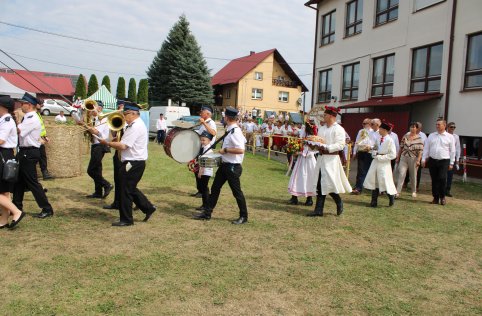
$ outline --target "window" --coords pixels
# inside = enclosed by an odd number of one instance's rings
[[[252,91],[252,99],[257,100],[262,100],[263,96],[263,90],[261,89],[253,88]]]
[[[225,98],[228,99],[230,99],[231,94],[231,90],[227,89],[229,90],[226,90],[225,94]]]
[[[446,0],[415,0],[414,7],[415,11],[421,10],[422,9],[436,4],[442,2]]]
[[[319,82],[318,97],[318,101],[319,103],[324,102],[329,102],[331,98],[332,82],[332,69],[327,69],[329,70],[320,71],[319,74]]]
[[[281,91],[280,90],[278,98],[279,102],[288,102],[289,98],[289,92],[285,92]]]
[[[355,0],[347,3],[347,8],[346,12],[347,12],[346,18],[345,35],[347,37],[352,36],[356,34],[361,33],[362,29],[363,5],[363,0]]]
[[[411,81],[411,88],[410,90],[412,94],[420,93],[435,92],[440,91],[443,50],[443,44],[441,43],[431,45],[419,48],[413,50]]]
[[[375,25],[380,25],[398,19],[398,10],[399,0],[377,0],[377,4],[376,19]]]
[[[255,80],[263,80],[263,73],[261,72],[255,72]]]
[[[342,95],[341,100],[358,100],[359,72],[359,63],[354,64],[350,64],[343,67],[343,78],[342,91]]]
[[[325,45],[331,43],[335,41],[335,10],[323,16],[322,23],[322,30],[321,45]]]
[[[394,69],[394,61],[395,55],[389,55],[374,59],[373,64],[372,90],[371,93],[372,97],[377,96],[386,96],[393,95]]]
[[[482,88],[482,32],[477,34],[471,35],[468,37],[467,56],[465,72],[465,79],[464,88],[470,89],[471,88]]]

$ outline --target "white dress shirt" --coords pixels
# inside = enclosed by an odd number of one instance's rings
[[[281,128],[281,134],[284,136],[289,136],[287,135],[293,133],[293,131],[290,125],[287,126],[287,128],[284,124]]]
[[[233,125],[228,126],[226,132],[230,132],[234,127],[234,132],[229,133],[226,137],[223,142],[222,148],[232,148],[245,149],[246,140],[240,128],[237,127],[236,124],[231,124]],[[222,161],[226,163],[237,163],[241,164],[244,158],[244,154],[237,154],[227,153],[222,155]]]
[[[449,133],[445,131],[442,133],[434,132],[430,134],[426,141],[424,146],[423,153],[422,161],[425,162],[430,156],[430,158],[439,160],[444,159],[450,159],[450,165],[453,165],[455,160],[455,141],[453,135],[449,134]]]
[[[206,121],[205,119],[205,123],[209,125],[210,128],[216,131],[217,131],[216,123],[211,119],[209,117]],[[206,127],[202,124],[198,130],[197,131],[198,134],[201,135],[203,131],[207,131]],[[216,136],[213,136],[213,139],[212,139],[210,144],[212,145],[215,141],[216,140]]]
[[[454,136],[455,146],[455,162],[457,165],[460,159],[461,153],[460,136],[456,134],[452,134],[453,138]]]
[[[201,175],[204,176],[210,176],[210,178],[213,174],[213,168],[201,167],[200,170]],[[205,157],[210,155],[213,154],[213,150],[211,149],[210,148],[207,152],[206,150],[210,147],[211,147],[211,144],[207,144],[209,145],[203,146],[202,152],[205,153],[199,157]]]
[[[156,129],[159,130],[167,130],[167,124],[165,119],[158,119],[156,122]]]
[[[355,141],[355,145],[353,147],[353,154],[355,155],[358,151],[358,144],[360,140],[362,133],[362,131],[366,131],[368,136],[369,136],[371,132],[373,132],[374,131],[370,128],[367,129],[363,128],[358,131]]]
[[[66,123],[67,119],[66,116],[61,116],[60,114],[55,117],[55,122]]]
[[[256,131],[256,124],[253,122],[247,122],[244,124],[244,128],[247,133],[254,133],[252,132]]]
[[[0,119],[0,139],[4,141],[4,142],[0,147],[5,148],[15,148],[17,145],[18,138],[16,125],[13,118],[12,117],[9,113],[4,114]]]
[[[19,147],[35,147],[39,148],[41,145],[40,138],[41,128],[41,123],[39,118],[35,111],[33,111],[25,114],[25,115],[18,127],[20,129],[19,140]]]
[[[396,149],[396,153],[397,155],[400,149],[400,144],[399,139],[397,134],[393,132],[389,132],[388,136],[390,136],[394,142]]]
[[[108,125],[107,122],[108,118],[106,117],[101,120],[99,120],[96,118],[94,118],[94,127],[98,130],[99,134],[93,137],[92,144],[99,144],[99,140],[97,137],[101,138],[106,140],[109,139],[110,134],[110,130]]]
[[[126,126],[123,136],[120,143],[127,145],[127,149],[121,151],[121,161],[123,162],[127,160],[142,161],[147,160],[148,156],[148,140],[147,129],[142,119],[139,117],[130,124]]]
[[[273,132],[274,134],[278,134],[280,135],[282,134],[281,127],[275,126],[274,125]]]

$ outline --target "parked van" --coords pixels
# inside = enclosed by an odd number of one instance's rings
[[[167,124],[168,129],[173,127],[172,122],[179,119],[184,116],[190,116],[190,111],[188,107],[176,106],[154,106],[149,109],[149,136],[154,138],[157,134],[156,123],[161,113],[163,114]]]

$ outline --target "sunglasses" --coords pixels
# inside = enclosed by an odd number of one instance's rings
[[[371,123],[365,122],[361,124],[365,125],[369,125]]]
[[[456,129],[456,126],[449,126],[449,128],[454,129]]]

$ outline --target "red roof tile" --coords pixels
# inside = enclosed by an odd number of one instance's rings
[[[434,99],[440,98],[444,95],[441,93],[431,93],[433,94],[410,95],[385,98],[370,98],[369,100],[340,106],[340,108],[344,109],[351,108],[374,107],[393,106],[402,106]]]
[[[15,74],[10,71],[4,72],[0,70],[0,75],[10,82],[12,84],[24,90],[42,94],[52,94],[56,95],[61,94],[67,96],[73,96],[75,91],[71,78],[76,76],[41,72],[32,71],[31,73],[24,70],[15,70],[19,75]],[[26,79],[32,83],[31,84],[24,79]],[[41,79],[40,81],[37,77]]]

